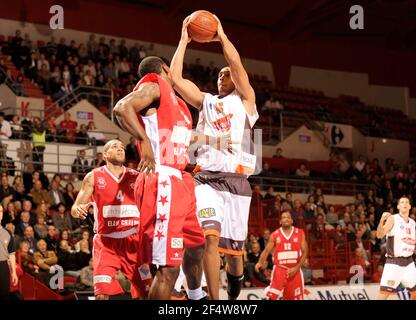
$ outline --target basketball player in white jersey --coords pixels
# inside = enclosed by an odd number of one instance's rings
[[[232,150],[228,149],[218,150],[209,145],[204,145],[197,150],[197,164],[194,177],[196,188],[197,210],[198,218],[203,228],[207,242],[204,254],[204,270],[207,281],[210,299],[219,300],[219,281],[220,263],[219,250],[225,254],[227,264],[228,294],[229,299],[237,299],[242,286],[243,276],[243,245],[247,235],[249,209],[251,200],[251,190],[247,177],[255,171],[256,159],[251,142],[251,131],[258,117],[255,102],[255,94],[237,51],[225,34],[220,21],[217,17],[218,25],[217,34],[213,41],[217,41],[221,43],[225,59],[229,65],[219,72],[217,84],[219,94],[214,96],[208,93],[202,93],[195,84],[182,77],[183,63],[184,56],[187,45],[191,40],[187,31],[189,16],[183,22],[182,34],[180,42],[171,63],[171,72],[175,90],[190,104],[200,111],[199,121],[196,129],[198,133],[218,139],[228,137],[232,144]]]
[[[377,229],[377,235],[380,239],[386,236],[387,244],[386,262],[384,268],[380,284],[380,290],[379,299],[387,299],[389,295],[396,294],[397,287],[401,284],[407,288],[411,294],[412,300],[416,300],[416,270],[415,263],[412,256],[415,252],[416,246],[416,238],[415,231],[416,225],[414,220],[409,217],[409,212],[411,208],[410,202],[407,197],[400,197],[398,205],[399,214],[392,215],[388,212],[384,212]]]

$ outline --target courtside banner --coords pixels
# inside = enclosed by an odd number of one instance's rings
[[[324,300],[328,301],[341,300],[377,300],[379,289],[379,284],[364,284],[363,286],[345,285],[319,286],[305,286],[305,294],[304,296],[305,300]],[[266,299],[265,288],[252,288],[248,289],[242,289],[239,300],[261,300]],[[410,295],[405,291],[399,291],[396,295],[392,295],[388,300],[408,300]],[[227,299],[227,293],[225,289],[220,289],[220,299],[223,300]]]

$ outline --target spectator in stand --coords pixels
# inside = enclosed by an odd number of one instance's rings
[[[59,205],[58,203],[58,212],[54,213],[52,217],[53,225],[61,232],[65,229],[69,230],[70,232],[72,229],[72,221],[70,216],[66,208],[64,203],[60,203]]]
[[[374,194],[374,192],[371,188],[369,191],[368,189],[367,197],[365,199],[365,206],[368,207],[371,205],[373,206],[376,205],[376,198]]]
[[[37,239],[44,239],[47,237],[48,233],[47,225],[45,219],[46,218],[42,215],[38,215],[36,221],[37,219],[37,221],[34,227],[35,234]]]
[[[29,252],[30,250],[33,254],[36,250],[36,240],[34,232],[33,227],[29,225],[25,228],[22,240],[26,240],[29,244],[30,245]]]
[[[63,194],[59,189],[59,183],[56,181],[52,181],[50,187],[49,196],[51,200],[51,204],[50,209],[53,210],[57,210],[58,204],[63,203],[64,203],[64,199]]]
[[[335,206],[331,205],[330,204],[328,208],[328,212],[326,215],[326,219],[329,224],[335,227],[337,226],[339,218],[338,215],[335,210]]]
[[[6,119],[5,121],[5,116],[4,112],[0,112],[0,139],[8,139],[12,136],[12,132],[10,124]]]
[[[27,227],[31,225],[30,220],[31,217],[29,212],[22,211],[20,214],[20,218],[17,223],[15,232],[18,236],[22,237],[24,236],[24,232]]]
[[[291,214],[293,221],[293,226],[300,228],[303,228],[303,224],[305,219],[304,212],[304,208],[303,210],[302,204],[300,200],[296,199],[293,203],[293,209],[291,210]]]
[[[41,71],[42,70],[42,66],[45,65],[46,70],[50,71],[48,70],[52,69],[50,67],[49,61],[46,59],[45,54],[42,54],[41,52],[40,57],[37,61],[36,66],[37,70]]]
[[[59,248],[57,254],[58,259],[58,263],[64,270],[66,275],[69,275],[78,278],[80,273],[79,270],[77,253],[72,250],[69,245],[67,240],[61,240],[59,243]]]
[[[380,239],[377,238],[376,234],[376,230],[374,230],[370,232],[370,238],[371,250],[372,254],[377,253],[379,253],[381,251],[380,244]]]
[[[96,158],[91,161],[91,168],[97,168],[105,165],[106,163],[106,162],[103,158],[103,154],[100,152],[98,152],[96,156]]]
[[[325,215],[327,213],[328,209],[324,199],[324,196],[322,195],[321,194],[316,202],[316,204],[317,206],[322,208]]]
[[[372,278],[372,282],[376,283],[380,283],[384,268],[384,265],[382,264],[378,264],[377,267],[377,271],[373,274]]]
[[[20,248],[19,252],[20,258],[20,263],[24,272],[28,273],[31,275],[36,277],[39,271],[39,266],[35,264],[35,262],[33,252],[30,251],[30,245],[28,241],[24,240],[20,242]]]
[[[125,155],[126,157],[126,162],[134,161],[135,162],[139,163],[139,154],[137,148],[136,142],[134,138],[135,137],[130,137],[130,139],[129,143],[126,147]]]
[[[353,223],[347,223],[346,228],[346,232],[347,240],[348,242],[355,241],[356,237],[356,231],[355,231]]]
[[[1,222],[1,224],[4,228],[8,223],[12,223],[13,225],[17,225],[19,222],[19,215],[16,210],[15,206],[13,202],[9,202],[6,209],[3,214],[3,218]]]
[[[261,236],[258,241],[258,242],[260,246],[260,250],[263,251],[266,246],[268,241],[269,241],[271,234],[271,232],[269,228],[265,228],[263,232],[262,238]]]
[[[83,124],[81,124],[80,127],[80,131],[76,133],[76,139],[75,143],[78,144],[84,145],[88,144],[89,138],[87,131],[88,129],[87,125]]]
[[[272,206],[269,210],[265,211],[268,213],[268,217],[272,217],[277,218],[279,215],[281,211],[281,197],[278,193],[275,198],[275,200]]]
[[[333,240],[334,240],[335,250],[345,249],[345,234],[343,230],[342,229],[341,225],[337,224],[335,227],[335,232]]]
[[[65,187],[65,191],[63,195],[64,196],[65,204],[67,208],[71,208],[76,198],[76,194],[74,192],[74,187],[72,183],[67,183],[67,184]]]
[[[14,188],[9,185],[9,180],[7,174],[3,174],[1,178],[0,198],[0,201],[3,201],[6,197],[10,197],[8,198],[13,199],[15,192]]]
[[[49,209],[49,207],[51,203],[51,199],[47,190],[43,189],[42,184],[40,180],[36,181],[35,181],[34,185],[30,192],[32,195],[32,200],[34,204],[36,207],[40,205],[43,201]]]
[[[39,117],[33,117],[33,125],[31,133],[32,133],[32,143],[33,147],[32,152],[32,157],[34,164],[35,170],[43,171],[44,152],[46,145],[46,129],[41,121]]]
[[[313,195],[309,196],[307,201],[304,206],[305,208],[304,214],[305,218],[305,221],[307,224],[314,220],[316,213],[317,206],[314,204],[313,199]]]
[[[51,267],[57,264],[58,259],[54,251],[49,251],[47,250],[47,246],[46,241],[42,239],[37,242],[37,249],[38,249],[34,254],[34,259],[35,263],[39,268],[39,273],[43,273],[42,279],[49,280],[50,276],[49,272]],[[46,281],[43,283],[49,286],[49,281]]]
[[[338,221],[338,223],[341,227],[343,231],[345,231],[349,223],[352,223],[351,216],[349,212],[347,210],[345,213],[344,211],[343,217],[342,219]],[[345,207],[348,208],[348,207],[349,206]]]
[[[78,157],[73,161],[72,168],[72,173],[74,173],[79,180],[82,180],[90,169],[88,159],[86,159],[86,154],[85,150],[79,150],[78,155]]]
[[[23,128],[21,124],[20,118],[18,115],[14,115],[11,122],[10,121],[10,125],[12,132],[12,138],[17,139],[24,139],[23,130]]]
[[[259,185],[255,185],[253,188],[252,200],[251,201],[251,206],[260,206],[262,201],[264,200],[262,193],[261,195],[261,190]]]
[[[368,275],[368,269],[370,265],[370,264],[366,258],[365,250],[362,248],[358,247],[354,249],[355,255],[353,259],[351,261],[351,267],[354,266],[361,266],[364,273],[364,277]]]
[[[363,180],[367,177],[365,177],[366,169],[366,162],[363,156],[360,155],[358,160],[354,163],[353,170],[353,175],[355,180]]]
[[[308,171],[305,164],[303,163],[301,163],[299,167],[296,171],[295,175],[298,177],[305,178],[305,177],[309,177],[310,173],[309,169]]]
[[[77,126],[77,122],[72,120],[71,118],[71,114],[69,112],[65,112],[64,115],[64,120],[61,121],[59,125],[60,130],[62,130],[60,134],[65,136],[67,141],[71,143],[75,142],[76,130]]]
[[[388,209],[387,208],[384,203],[384,199],[381,197],[377,199],[377,204],[375,210],[375,218],[376,224],[378,224],[380,220],[383,213],[384,212]]]
[[[89,265],[81,269],[80,276],[80,282],[85,286],[84,290],[93,290],[93,285],[94,285],[93,281],[93,277],[94,265],[93,258],[91,258],[89,262]]]
[[[92,249],[91,238],[90,231],[88,230],[83,230],[81,233],[81,237],[79,241],[76,243],[75,243],[74,247],[76,252],[80,252],[81,250],[81,241],[86,241],[88,245],[88,249],[90,250]]]
[[[276,153],[274,154],[272,158],[277,159],[284,159],[285,157],[284,158],[282,154],[282,150],[281,148],[277,148],[276,151]]]
[[[104,145],[106,140],[106,138],[104,134],[102,132],[98,131],[97,127],[95,125],[94,121],[90,121],[88,124],[88,129],[87,133],[90,140],[93,141],[93,144],[100,145]]]
[[[274,190],[275,189],[271,186],[269,187],[268,188],[266,194],[264,196],[264,200],[274,200],[276,197]]]
[[[288,204],[292,209],[293,207],[293,196],[291,192],[287,192],[286,194],[286,198],[285,199]]]
[[[50,84],[51,74],[46,64],[42,64],[41,67],[41,68],[38,74],[38,82],[39,86],[43,89],[43,93],[45,94],[49,94],[50,92]]]
[[[364,231],[361,229],[357,229],[355,233],[355,240],[351,245],[351,250],[355,250],[356,248],[360,248],[364,250],[363,256],[368,263],[369,260],[368,255],[362,239],[363,239]]]
[[[251,252],[247,254],[246,275],[247,273],[249,281],[254,278],[261,282],[265,285],[267,285],[271,282],[267,278],[264,270],[265,269],[267,269],[268,263],[268,261],[265,261],[264,265],[264,269],[263,269],[259,269],[259,271],[255,271],[255,266],[258,262],[261,254],[260,245],[258,242],[254,242],[251,246]]]
[[[47,250],[57,251],[58,244],[57,235],[57,231],[55,226],[53,225],[48,225],[47,228],[48,232],[46,237],[44,240],[46,241],[47,245]]]
[[[96,67],[92,59],[89,59],[87,64],[83,66],[83,70],[82,70],[85,75],[88,71],[90,71],[90,74],[94,77],[98,76],[97,75]]]
[[[355,203],[356,206],[360,206],[358,205],[364,206],[365,204],[365,200],[364,196],[360,191],[358,194],[357,192]]]

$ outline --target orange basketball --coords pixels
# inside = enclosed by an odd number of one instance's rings
[[[194,41],[203,43],[204,42],[208,42],[212,40],[216,34],[218,25],[217,21],[213,15],[213,14],[208,11],[204,10],[199,10],[192,13],[190,17],[190,22],[188,26],[188,34]]]

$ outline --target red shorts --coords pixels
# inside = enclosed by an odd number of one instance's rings
[[[293,277],[289,278],[287,276],[287,272],[288,268],[281,266],[274,266],[273,271],[271,276],[272,280],[271,284],[267,289],[267,296],[272,300],[277,300],[281,297],[285,300],[304,300],[304,284],[302,271],[300,269]]]
[[[93,242],[94,274],[94,287],[95,295],[113,295],[125,293],[115,277],[116,273],[120,270],[131,283],[131,292],[132,298],[137,298],[143,296],[147,296],[151,283],[151,274],[149,268],[144,267],[140,267],[139,262],[138,248],[139,240],[139,235],[136,231],[136,233],[121,239],[117,239],[99,235],[95,235]]]
[[[188,173],[184,172],[168,167],[160,166],[156,174],[147,176],[141,173],[136,180],[135,189],[136,200],[140,213],[140,228],[142,255],[142,263],[152,264],[160,266],[180,266],[182,263],[183,249],[205,245],[205,237],[196,215],[196,208],[195,189],[192,176]]]

